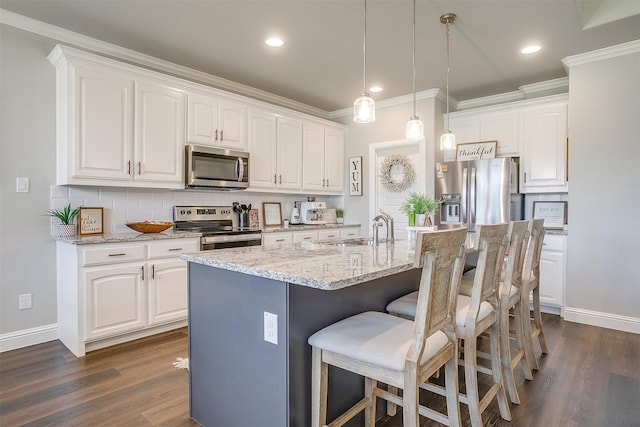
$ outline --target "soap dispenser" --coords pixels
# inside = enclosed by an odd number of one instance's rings
[[[294,202],[294,206],[291,212],[290,219],[290,224],[299,224],[300,222],[300,215],[299,210],[297,206],[297,202]]]

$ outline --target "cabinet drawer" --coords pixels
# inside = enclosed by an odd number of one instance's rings
[[[262,241],[262,245],[264,246],[275,245],[273,244],[291,243],[293,240],[293,234],[284,232],[277,232],[275,233],[263,233]]]
[[[326,230],[318,231],[318,239],[321,240],[336,239],[340,238],[340,230],[338,229],[332,229],[330,230]]]
[[[295,232],[293,235],[293,242],[296,243],[304,241],[313,241],[318,240],[318,232],[316,231],[303,231],[299,232]]]
[[[83,250],[82,255],[82,265],[87,266],[104,264],[119,263],[144,260],[145,256],[145,245],[140,244],[138,245],[109,245],[109,247],[89,248]]]
[[[199,250],[199,242],[196,240],[168,240],[170,241],[156,242],[147,245],[148,251],[148,258],[151,259],[173,257],[178,257],[181,253],[196,252]]]
[[[558,251],[562,252],[565,250],[565,246],[566,236],[556,235],[545,235],[542,250],[545,251]]]
[[[347,229],[344,229],[340,230],[340,237],[343,238],[352,238],[359,237],[360,235],[360,229],[358,228],[351,228]]]

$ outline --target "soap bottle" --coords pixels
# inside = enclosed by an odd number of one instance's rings
[[[294,206],[291,212],[290,219],[290,224],[299,224],[300,222],[300,215],[299,211],[297,207],[297,202],[294,202]]]

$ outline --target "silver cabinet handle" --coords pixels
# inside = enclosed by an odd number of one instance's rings
[[[280,175],[279,178],[279,183],[282,184],[282,175]]]
[[[141,163],[139,160],[138,165],[138,175],[141,175]]]
[[[216,129],[215,132],[215,141],[218,141],[218,129]]]
[[[131,175],[131,163],[130,159],[127,163],[127,174],[130,175]]]
[[[277,184],[277,174],[274,174],[274,184]]]
[[[283,239],[276,239],[276,242],[284,242],[285,241],[284,237]]]
[[[125,253],[117,253],[113,254],[109,254],[108,256],[111,257],[120,256],[124,256],[127,254]]]
[[[322,187],[325,187],[325,179],[322,179]]]
[[[168,249],[168,251],[180,251],[184,249],[182,248],[170,248],[172,249]]]
[[[326,179],[326,187],[330,186],[329,185],[329,179]]]
[[[311,237],[305,237],[302,239],[306,240],[310,240],[313,238]]]
[[[144,276],[144,266],[142,266],[141,269],[141,278],[143,281],[145,277]]]
[[[152,265],[152,269],[151,278],[154,279],[155,279],[155,265]]]
[[[220,141],[221,143],[224,139],[223,135],[224,131],[225,130],[220,130]]]

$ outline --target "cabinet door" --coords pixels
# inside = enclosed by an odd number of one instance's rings
[[[300,189],[302,176],[302,121],[283,118],[277,118],[277,187],[285,189]]]
[[[247,149],[246,126],[246,109],[244,105],[224,100],[219,101],[219,144],[224,147],[230,148],[243,151]]]
[[[306,123],[304,124],[303,147],[303,190],[315,190],[320,191],[324,190],[324,166],[325,162],[324,155],[324,127]]]
[[[527,109],[522,111],[521,129],[521,136],[523,148],[522,160],[523,164],[522,192],[553,192],[566,191],[566,149],[567,127],[567,104],[554,104],[547,106]]]
[[[274,233],[262,233],[262,245],[265,246],[275,245],[285,243],[289,243],[293,242],[293,233],[289,232],[278,232]]]
[[[213,145],[217,142],[218,122],[218,100],[215,98],[195,93],[188,93],[187,116],[187,141],[194,144]]]
[[[146,324],[146,293],[143,285],[144,281],[144,267],[142,263],[120,267],[113,265],[106,267],[84,269],[85,303],[86,314],[85,325],[85,341],[119,334],[144,328]]]
[[[187,262],[177,259],[171,259],[153,262],[148,264],[148,324],[153,325],[178,320],[186,319],[188,307],[187,274]]]
[[[463,117],[457,118],[452,116],[450,119],[450,125],[451,129],[455,135],[457,143],[464,143],[477,142],[481,140],[481,132],[480,119],[477,117]],[[445,128],[446,126],[446,116],[445,118]]]
[[[497,141],[497,156],[517,156],[519,152],[518,125],[518,114],[516,110],[490,114],[481,117],[481,128],[480,141]]]
[[[562,307],[563,301],[564,275],[564,253],[556,251],[548,251],[543,249],[541,253],[540,262],[540,299],[541,305],[546,305]]]
[[[255,110],[250,110],[248,115],[249,117],[249,138],[250,162],[250,187],[275,188],[276,184],[276,140],[276,117],[272,114]]]
[[[344,133],[340,130],[327,128],[325,132],[325,153],[324,157],[325,171],[325,191],[336,192],[344,192]]]
[[[68,167],[73,167],[73,177],[90,178],[100,178],[112,180],[130,180],[133,137],[133,103],[134,83],[133,79],[105,70],[75,65],[75,94],[70,94],[69,105],[75,105],[72,115],[75,125],[69,125],[68,132],[73,132],[75,143],[71,152],[67,156]],[[64,165],[59,164],[57,169],[64,169]]]
[[[178,186],[183,183],[185,133],[184,126],[185,109],[183,92],[165,85],[149,81],[136,81],[136,122],[135,165],[134,176],[136,180],[157,182],[174,183]]]

